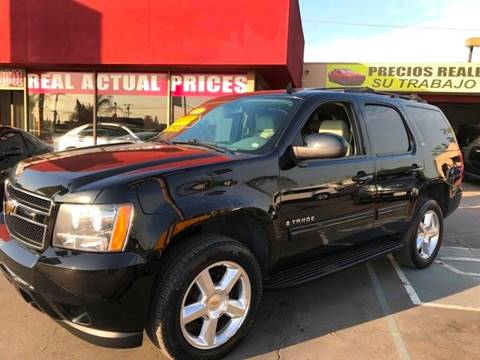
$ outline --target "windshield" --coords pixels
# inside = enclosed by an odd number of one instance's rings
[[[157,141],[184,142],[195,144],[207,144],[225,148],[236,151],[255,152],[266,152],[280,131],[284,126],[289,115],[293,110],[295,105],[300,99],[292,97],[279,96],[271,97],[247,97],[227,102],[219,100],[208,102],[176,121],[158,136]]]

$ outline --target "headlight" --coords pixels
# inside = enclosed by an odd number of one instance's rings
[[[133,207],[131,204],[111,205],[93,205],[61,204],[55,226],[53,237],[53,245],[63,248],[85,251],[98,252],[115,252],[122,251],[125,247],[133,215]]]

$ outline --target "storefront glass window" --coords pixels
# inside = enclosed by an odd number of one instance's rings
[[[96,74],[97,94],[96,100],[97,116],[96,144],[104,144],[128,141],[137,142],[146,141],[165,129],[171,122],[183,116],[206,101],[219,96],[241,94],[247,92],[247,74],[172,74],[170,80],[171,86],[172,106],[169,120],[168,101],[168,73],[125,73],[113,72]],[[28,119],[29,131],[54,147],[55,151],[94,145],[94,119],[95,79],[93,73],[73,72],[29,72],[27,76],[28,82]]]
[[[70,142],[70,132],[75,132],[83,126],[87,126],[93,122],[94,93],[93,74],[89,73],[67,72],[31,72],[27,74],[28,82],[28,117],[29,131],[47,143],[53,145],[56,150],[63,150],[67,148],[92,145],[89,139],[79,137]]]
[[[98,73],[97,78],[98,95],[97,100],[98,111],[97,116],[97,144],[125,141],[139,142],[147,140],[165,129],[168,124],[167,97],[168,75],[152,73]]]
[[[247,74],[172,74],[171,79],[172,109],[172,119],[173,121],[187,114],[193,109],[205,102],[215,97],[220,96],[239,94],[247,92]]]

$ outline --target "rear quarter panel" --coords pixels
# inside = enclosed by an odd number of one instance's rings
[[[459,197],[461,197],[463,176],[463,161],[461,151],[456,139],[455,134],[448,120],[441,110],[434,106],[426,104],[412,102],[411,104],[402,104],[402,108],[408,120],[410,126],[414,128],[415,138],[418,143],[419,149],[423,152],[424,164],[424,170],[423,175],[425,180],[424,187],[429,186],[436,183],[440,184],[448,189],[448,214],[458,206]]]

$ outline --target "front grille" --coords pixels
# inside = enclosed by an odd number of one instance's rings
[[[43,244],[46,233],[46,227],[35,223],[30,222],[23,218],[19,217],[16,215],[11,215],[5,214],[5,222],[11,234],[16,237],[20,240],[36,247],[42,248]]]
[[[47,226],[52,207],[52,201],[37,195],[19,189],[7,184],[5,191],[4,213],[5,219],[5,223],[13,239],[21,242],[31,247],[38,249],[43,249],[45,243],[45,239],[47,235]]]
[[[33,209],[49,213],[51,206],[51,200],[42,197],[36,196],[27,192],[17,189],[10,185],[7,185],[6,189],[12,198],[13,198],[18,202],[28,206]]]

